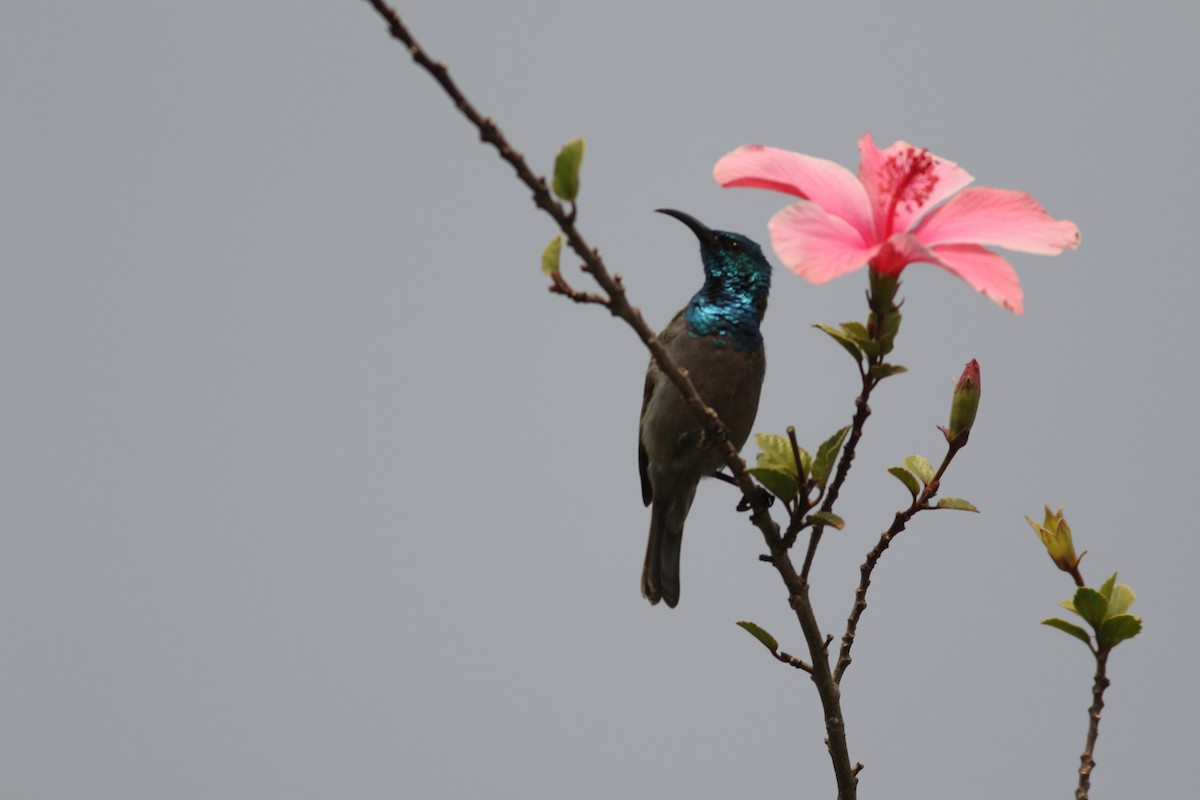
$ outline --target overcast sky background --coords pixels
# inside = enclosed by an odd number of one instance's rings
[[[687,523],[680,608],[650,607],[637,591],[649,514],[641,505],[634,445],[646,353],[630,331],[603,312],[547,294],[537,259],[554,231],[510,173],[362,2],[54,3],[8,0],[0,11],[0,486],[0,795],[9,798],[833,797],[818,698],[806,676],[777,663],[733,623],[752,618],[799,654],[803,642],[776,574],[756,559],[763,546],[726,486],[706,482]],[[960,163],[983,185],[1025,190],[1083,230],[1081,249],[1056,258],[1013,255],[1026,292],[1026,315],[1016,318],[933,266],[904,273],[905,320],[896,356],[911,372],[883,383],[840,508],[848,529],[825,536],[813,575],[821,625],[840,637],[863,556],[908,495],[884,470],[916,451],[938,459],[952,381],[970,357],[982,363],[984,395],[975,432],[942,487],[985,512],[921,514],[879,565],[843,691],[849,742],[863,797],[1070,797],[1083,744],[1093,663],[1080,643],[1038,624],[1071,592],[1022,518],[1064,504],[1093,585],[1115,570],[1137,591],[1147,630],[1112,656],[1092,798],[1193,796],[1199,654],[1189,588],[1196,573],[1195,255],[1188,238],[1197,225],[1197,6],[1180,3],[957,3],[437,2],[399,4],[412,31],[541,171],[568,137],[588,138],[579,222],[654,327],[664,325],[702,280],[694,236],[652,209],[669,206],[766,243],[766,220],[789,200],[769,192],[719,189],[709,172],[721,154],[751,141],[857,164],[856,139],[869,129],[882,147],[900,137]],[[849,419],[858,378],[846,354],[809,325],[865,317],[863,272],[815,288],[778,267],[765,329],[769,367],[756,430],[782,432],[789,423],[812,448]]]

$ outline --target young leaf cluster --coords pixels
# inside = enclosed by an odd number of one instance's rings
[[[1137,635],[1142,629],[1141,617],[1127,613],[1137,596],[1128,585],[1116,583],[1116,572],[1098,590],[1083,586],[1078,588],[1072,598],[1063,601],[1060,605],[1083,619],[1091,629],[1091,635],[1082,627],[1059,618],[1045,619],[1042,624],[1058,629],[1082,641],[1094,652],[1109,651],[1118,644]]]
[[[925,457],[914,453],[904,459],[904,466],[892,466],[887,471],[899,480],[911,494],[914,503],[921,502],[922,508],[937,487],[937,474],[931,462]],[[960,498],[946,497],[939,499],[935,507],[941,509],[970,511],[978,513],[978,509],[970,502]]]
[[[792,516],[805,514],[820,503],[840,451],[851,428],[846,425],[819,445],[815,457],[796,443],[794,428],[789,428],[787,437],[776,434],[762,433],[754,435],[760,451],[757,456],[755,467],[747,470],[765,489],[784,502]],[[804,519],[803,526],[818,523],[840,529],[844,528],[844,520],[829,512],[817,512]]]
[[[890,323],[892,327],[881,329],[878,336],[873,336],[867,326],[860,322],[845,322],[836,327],[825,324],[813,325],[831,337],[856,360],[861,370],[866,368],[874,380],[878,381],[890,376],[906,372],[905,366],[883,362],[882,358],[890,351],[900,323],[900,314],[896,312],[882,316],[884,320]]]

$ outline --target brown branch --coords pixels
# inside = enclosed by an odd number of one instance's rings
[[[571,247],[583,261],[583,269],[593,277],[608,297],[603,303],[613,315],[622,319],[634,329],[664,373],[674,383],[698,418],[705,433],[713,441],[721,442],[722,452],[737,484],[749,501],[755,501],[757,494],[744,462],[728,440],[724,426],[714,411],[705,404],[684,371],[675,365],[638,310],[629,304],[622,283],[609,273],[598,252],[588,244],[576,227],[574,205],[569,209],[554,199],[545,181],[530,169],[522,154],[514,149],[494,122],[482,116],[466,98],[450,76],[445,65],[430,58],[403,24],[397,13],[381,0],[366,0],[388,23],[389,33],[405,45],[415,61],[429,73],[455,104],[456,108],[478,129],[482,141],[495,147],[502,159],[511,164],[519,179],[532,191],[534,204],[553,218]],[[551,290],[575,298],[573,292],[562,291],[557,283]]]
[[[869,370],[862,370],[862,389],[855,402],[856,410],[852,420],[851,431],[840,457],[833,481],[829,485],[820,508],[821,512],[830,513],[840,493],[841,487],[847,477],[856,452],[856,448],[862,434],[865,423],[871,412],[868,402],[871,393],[878,381],[872,377]],[[807,580],[824,527],[823,523],[817,523],[813,527],[800,576]]]
[[[1095,653],[1097,667],[1093,687],[1093,703],[1089,710],[1089,724],[1085,748],[1081,756],[1081,762],[1079,770],[1079,782],[1075,793],[1077,800],[1087,800],[1090,787],[1090,776],[1095,766],[1093,755],[1098,735],[1101,713],[1104,707],[1103,694],[1111,683],[1106,676],[1106,664],[1111,648],[1101,647]]]
[[[833,480],[829,484],[819,511],[831,514],[850,469],[867,419],[871,413],[869,397],[882,378],[875,368],[884,367],[886,355],[891,351],[900,322],[899,306],[893,301],[900,284],[894,278],[884,277],[871,268],[869,275],[871,287],[867,296],[870,312],[867,328],[876,349],[867,355],[866,363],[857,362],[863,386],[856,400],[850,435],[843,448]],[[800,577],[807,580],[825,525],[819,522],[813,526]]]
[[[585,269],[607,295],[607,309],[632,327],[664,374],[673,382],[699,420],[706,435],[720,444],[725,462],[753,512],[750,520],[760,530],[776,568],[789,592],[789,601],[798,618],[812,657],[812,676],[822,702],[828,736],[827,743],[835,771],[839,800],[853,800],[856,796],[856,771],[848,755],[840,702],[840,694],[831,674],[829,660],[808,594],[807,582],[798,576],[783,544],[780,528],[770,516],[767,503],[747,472],[745,464],[725,433],[725,427],[714,411],[705,404],[684,370],[675,364],[637,309],[629,304],[621,280],[610,275],[596,250],[590,247],[576,228],[574,206],[569,210],[553,198],[544,179],[535,175],[519,152],[512,148],[495,123],[479,114],[453,82],[445,65],[432,60],[417,43],[394,10],[381,0],[366,0],[386,21],[390,34],[405,45],[416,62],[425,69],[444,90],[461,113],[479,130],[481,140],[494,146],[502,158],[512,166],[520,180],[532,191],[534,204],[553,218],[572,249],[583,259]]]
[[[791,655],[785,651],[775,651],[773,654],[776,659],[785,664],[812,674],[813,670],[812,666],[800,659]]]
[[[927,503],[937,494],[941,479],[957,452],[966,444],[967,436],[963,435],[949,443],[947,453],[932,479],[914,499],[907,509],[896,513],[891,527],[882,533],[876,546],[867,554],[866,559],[860,567],[861,578],[855,593],[855,599],[842,640],[837,664],[834,673],[834,681],[840,684],[843,675],[852,661],[850,653],[855,639],[857,626],[867,606],[866,597],[874,568],[895,537],[905,529],[907,524],[919,511],[932,509]]]
[[[550,292],[562,295],[577,303],[602,305],[607,308],[611,306],[609,298],[597,294],[578,291],[568,284],[559,271],[551,273],[552,285],[548,287]]]

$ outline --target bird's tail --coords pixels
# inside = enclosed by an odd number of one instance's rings
[[[672,609],[678,604],[680,592],[680,556],[684,524],[697,488],[693,485],[679,495],[672,497],[657,491],[653,502],[650,528],[642,578],[642,594],[653,604],[663,601]]]

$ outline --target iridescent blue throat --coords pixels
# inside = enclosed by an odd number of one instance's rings
[[[701,247],[706,276],[704,287],[693,296],[685,311],[685,318],[690,334],[697,337],[711,337],[714,345],[720,348],[731,346],[738,351],[754,351],[763,345],[760,326],[765,312],[770,285],[771,269],[757,245],[741,235],[715,232],[725,242],[736,238],[742,246],[717,250]]]

